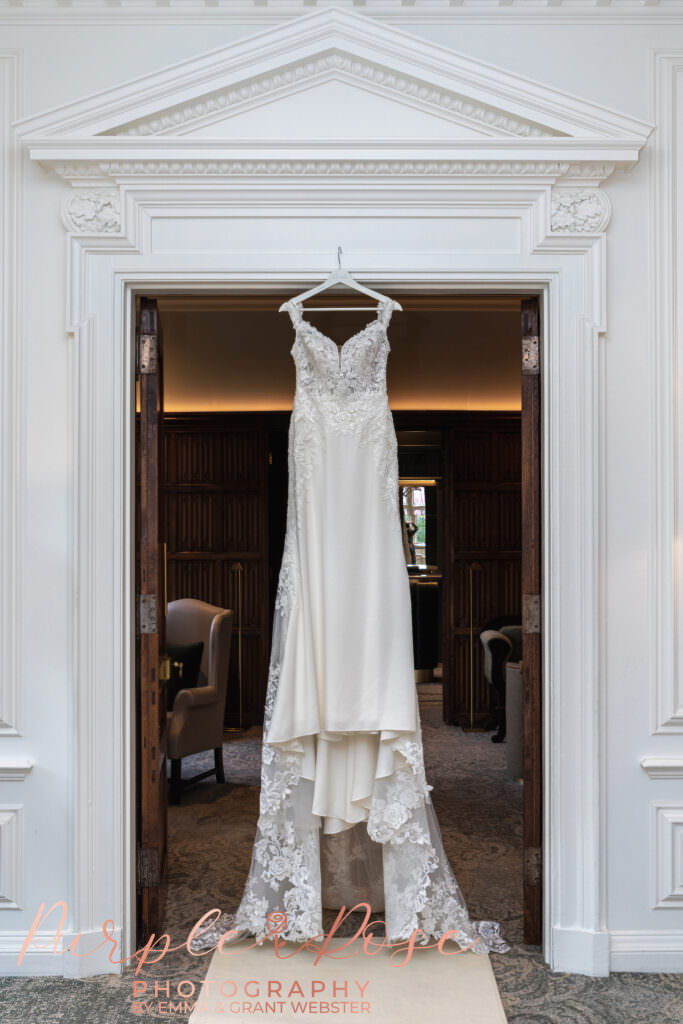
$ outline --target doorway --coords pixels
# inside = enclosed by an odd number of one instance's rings
[[[454,486],[455,449],[469,430],[473,438],[468,450],[481,452],[486,431],[509,459],[517,436],[520,454],[518,482],[510,480],[480,481],[479,497],[473,495],[475,480],[464,480],[473,509],[484,507],[483,495],[506,494],[508,508],[518,500],[520,535],[517,578],[512,570],[489,575],[488,590],[489,609],[523,621],[525,713],[524,728],[524,894],[525,942],[538,943],[541,938],[541,830],[540,519],[541,497],[540,450],[541,430],[539,316],[538,298],[532,296],[419,294],[396,293],[413,321],[432,315],[472,315],[486,306],[516,316],[521,411],[480,409],[475,413],[441,409],[397,409],[395,420],[404,462],[402,479],[410,515],[423,508],[425,526],[441,519],[436,569],[448,566],[440,581],[423,572],[413,573],[416,593],[435,586],[442,591],[438,613],[441,635],[439,668],[445,721],[474,729],[491,723],[492,698],[482,678],[479,633],[490,616],[474,604],[476,587],[487,575],[481,564],[492,553],[480,547],[454,547],[454,533],[444,530],[460,490]],[[162,296],[150,302],[151,320],[139,313],[139,338],[157,338],[156,382],[145,372],[148,418],[155,409],[157,431],[140,463],[141,476],[155,446],[161,444],[157,486],[158,531],[150,543],[160,557],[159,580],[170,600],[192,580],[191,590],[225,607],[239,605],[239,620],[230,663],[233,683],[225,712],[225,727],[239,730],[258,723],[264,689],[270,622],[262,613],[258,623],[244,619],[245,594],[263,609],[264,601],[255,596],[259,590],[273,602],[273,570],[278,566],[283,492],[282,460],[288,411],[267,408],[273,397],[262,397],[263,410],[246,409],[228,414],[205,408],[201,425],[189,410],[174,410],[161,419],[163,388],[161,329],[166,314],[184,307],[190,332],[192,315],[269,315],[282,299],[282,295],[252,294],[247,296]],[[151,908],[145,921],[142,908],[137,945],[145,932],[158,929],[159,901],[163,899],[165,852],[163,848],[165,779],[162,692],[168,667],[148,681],[157,698],[140,741],[156,754],[155,794],[148,802],[161,817],[152,831],[158,854],[149,857],[141,844],[137,862],[140,906]],[[202,431],[224,439],[242,430],[242,448],[233,452],[233,473],[211,484],[213,528],[203,512],[188,514],[190,482],[165,478],[163,468],[186,457],[178,438],[194,433],[194,458],[198,456]],[[243,498],[259,489],[258,512],[252,519],[259,551],[205,551],[202,571],[183,545],[162,550],[174,503],[188,535],[204,515],[204,526],[214,530],[228,508],[241,507],[242,522],[249,517]],[[444,473],[420,473],[416,457],[435,447],[435,436],[448,468],[449,487],[442,487]],[[416,547],[415,568],[431,570],[426,535]],[[334,324],[343,338],[359,326],[344,312]],[[265,465],[281,470],[279,487],[264,485]],[[435,615],[418,611],[414,621],[421,627]],[[163,615],[156,620],[157,634],[163,647]],[[439,500],[431,502],[432,478]],[[145,834],[145,821],[139,820],[139,837]],[[263,467],[250,478],[247,467]],[[232,572],[236,555],[243,569]]]

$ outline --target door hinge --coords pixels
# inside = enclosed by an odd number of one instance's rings
[[[171,677],[171,658],[167,655],[160,659],[159,675],[160,681],[169,681]],[[177,664],[175,661],[173,664]]]
[[[146,595],[140,595],[139,602],[139,624],[140,634],[154,634],[158,632],[158,623],[157,600],[156,595]]]
[[[536,335],[527,335],[522,337],[522,373],[527,374],[535,374],[539,373],[539,337]]]
[[[522,619],[523,633],[528,634],[539,634],[541,631],[541,600],[540,595],[531,595],[523,594]]]
[[[138,376],[145,374],[156,373],[158,369],[158,334],[151,334],[139,333],[137,339],[137,355],[136,372]]]
[[[541,884],[542,870],[542,850],[538,847],[529,847],[524,850],[524,876],[526,884],[534,887]]]
[[[158,886],[160,882],[159,857],[159,852],[157,848],[144,848],[139,845],[137,847],[137,886],[138,892],[144,888]]]

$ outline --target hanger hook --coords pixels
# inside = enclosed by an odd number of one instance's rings
[[[342,247],[338,245],[337,251],[338,269],[342,270]]]

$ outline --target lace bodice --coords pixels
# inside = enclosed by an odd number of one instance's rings
[[[334,396],[336,400],[373,395],[386,395],[386,374],[387,358],[390,347],[387,336],[387,328],[392,312],[392,300],[386,300],[380,304],[376,318],[344,342],[341,347],[303,318],[302,305],[291,300],[287,305],[296,334],[291,351],[297,370],[296,397]]]
[[[315,498],[310,491],[315,469],[326,456],[328,432],[335,436],[345,435],[363,449],[370,449],[373,454],[376,477],[381,483],[393,522],[398,522],[397,442],[387,394],[386,371],[390,345],[386,335],[394,302],[390,298],[380,304],[376,318],[345,341],[341,347],[304,319],[301,304],[291,300],[287,305],[295,330],[295,340],[290,350],[296,366],[296,383],[290,429],[293,463],[289,470],[297,480],[293,496],[299,529],[303,529],[303,510],[307,503]]]

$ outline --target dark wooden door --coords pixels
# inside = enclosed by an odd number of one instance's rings
[[[166,682],[169,662],[165,655],[165,616],[166,586],[164,549],[160,535],[160,500],[159,477],[163,400],[160,326],[157,305],[153,299],[140,298],[136,334],[139,395],[138,440],[138,523],[137,622],[138,628],[137,729],[137,835],[138,949],[153,934],[159,935],[163,925],[167,880],[167,798],[166,737]]]
[[[542,620],[541,593],[542,570],[541,523],[541,356],[539,299],[535,297],[523,300],[521,314],[522,358],[522,603],[523,649],[522,679],[523,691],[523,751],[524,813],[523,836],[524,938],[527,943],[540,944],[542,936]]]

